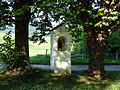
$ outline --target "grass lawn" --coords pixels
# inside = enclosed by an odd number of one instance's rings
[[[47,43],[43,43],[39,45],[39,41],[36,43],[31,42],[33,41],[29,41],[29,49],[30,57],[35,56],[39,54],[41,54],[45,55],[46,51],[47,48],[47,54],[50,54],[50,37],[46,37],[46,39]]]
[[[30,57],[30,63],[35,64],[50,64],[50,55],[47,56],[49,57],[45,57],[45,55],[38,55]]]
[[[41,54],[39,54],[35,56],[31,56],[30,58],[30,62],[36,64],[50,64],[50,56],[49,54],[46,58],[45,55]],[[89,62],[88,58],[84,58],[83,61],[81,57],[73,57],[75,58],[71,58],[71,63],[74,64],[88,64]],[[109,59],[105,59],[104,62],[106,64],[120,64],[120,60]]]
[[[72,74],[61,74],[63,75],[53,73],[53,72],[48,70],[44,70],[36,69],[35,68],[31,70],[27,70],[20,73],[4,74],[0,74],[0,90],[120,90],[120,72],[118,71],[111,71],[107,72],[110,76],[111,74],[111,78],[102,80],[93,78],[89,77],[91,76],[86,76],[82,74],[83,71],[72,72]]]

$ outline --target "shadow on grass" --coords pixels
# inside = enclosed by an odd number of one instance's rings
[[[120,72],[107,72],[112,75],[113,78],[104,80],[98,80],[94,78],[80,74],[82,73],[82,71],[76,72],[72,72],[72,74],[56,74],[49,70],[42,70],[34,68],[33,69],[29,69],[21,72],[21,73],[4,74],[0,74],[0,90],[66,90],[64,89],[71,90],[82,90],[87,89],[94,90],[98,89],[102,90],[105,89],[112,90],[110,89],[114,87],[113,86],[117,85],[117,88],[120,88],[119,84],[120,80]],[[115,75],[113,74],[115,73],[119,73],[119,74]]]

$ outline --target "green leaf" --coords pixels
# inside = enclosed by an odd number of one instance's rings
[[[69,3],[70,2],[74,2],[74,0],[61,0],[59,1],[64,1]]]
[[[100,12],[104,10],[104,8],[100,8],[98,11]]]
[[[86,11],[86,9],[81,9],[81,11]]]
[[[108,19],[108,17],[107,16],[103,16],[102,19]]]
[[[92,14],[92,11],[91,10],[87,10],[88,13],[91,14]]]
[[[114,12],[110,12],[111,15],[115,15],[119,12],[115,11]]]
[[[109,12],[108,9],[105,9],[104,11],[104,15],[105,14]]]
[[[102,23],[106,26],[109,26],[109,23],[108,22],[104,22]]]
[[[113,16],[112,15],[111,20],[115,21],[114,20],[118,19],[118,16]]]
[[[99,17],[98,13],[97,15],[93,15],[93,18],[95,18]]]
[[[62,8],[58,8],[56,11],[59,13],[64,13],[64,9]]]
[[[36,9],[41,10],[41,8],[39,7]]]
[[[98,27],[102,27],[102,22],[101,21],[97,23],[93,26]]]
[[[120,21],[117,21],[117,24],[120,24]]]

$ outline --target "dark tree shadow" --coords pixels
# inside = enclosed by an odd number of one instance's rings
[[[29,69],[21,72],[20,73],[16,72],[15,74],[15,72],[11,74],[0,74],[0,90],[21,90],[32,90],[30,89],[37,90],[57,90],[65,90],[63,89],[72,90],[76,90],[81,89],[79,90],[89,89],[94,90],[98,89],[102,90],[107,88],[111,86],[114,82],[115,86],[120,80],[120,75],[115,75],[111,72],[109,72],[113,75],[112,77],[114,78],[110,78],[103,80],[96,79],[89,76],[83,75],[82,73],[83,71],[76,72],[72,72],[72,74],[56,74],[49,70],[42,70],[34,68],[33,69]]]

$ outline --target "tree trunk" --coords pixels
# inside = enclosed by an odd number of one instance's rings
[[[95,34],[94,30],[90,32],[89,31],[87,41],[89,56],[89,67],[88,71],[90,75],[96,75],[101,77],[101,76],[105,75],[104,70],[104,52],[106,41],[106,37],[103,36],[105,35],[101,35],[104,33],[101,33]]]
[[[23,66],[24,68],[27,64],[28,67],[30,67],[29,58],[29,44],[28,39],[29,31],[28,32],[29,28],[30,12],[30,9],[25,9],[27,10],[21,10],[25,13],[24,14],[20,13],[22,14],[16,16],[15,19],[16,23],[15,21],[15,46],[17,50],[23,53],[23,55],[24,56],[20,57],[21,62],[25,64]],[[24,1],[16,1],[15,5],[16,4],[15,10],[16,9],[17,10],[21,8],[23,7],[21,6],[28,4],[28,2],[27,2],[23,0]]]
[[[26,61],[25,62],[29,60],[29,50],[28,37],[28,22],[27,21],[23,19],[21,22],[17,22],[15,25],[15,46],[18,51],[22,52],[24,56],[20,59],[25,59],[22,61]],[[23,22],[22,23],[22,21],[23,21]]]

